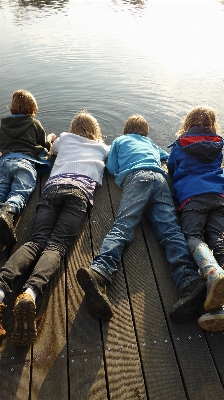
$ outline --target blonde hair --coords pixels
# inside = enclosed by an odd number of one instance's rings
[[[187,115],[184,118],[182,122],[181,126],[176,134],[177,136],[181,136],[182,135],[192,127],[198,125],[204,127],[206,130],[211,131],[216,134],[220,133],[220,129],[216,121],[216,114],[215,110],[208,106],[198,106],[189,111]]]
[[[149,129],[147,121],[140,115],[131,115],[127,120],[125,124],[123,133],[124,135],[129,134],[137,134],[143,136],[147,136],[149,131]]]
[[[33,95],[28,91],[21,89],[20,89],[13,92],[11,104],[9,108],[12,115],[13,114],[29,114],[34,115],[38,112],[38,107],[35,99]]]
[[[85,110],[81,110],[77,115],[75,115],[71,122],[69,132],[76,134],[80,136],[85,137],[91,140],[102,140],[102,136],[100,127],[96,119],[89,113]]]

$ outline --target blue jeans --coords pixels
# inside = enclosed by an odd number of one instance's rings
[[[182,211],[182,229],[188,243],[190,251],[193,252],[195,247],[204,241],[213,252],[213,254],[219,265],[224,268],[224,197],[222,197],[218,194],[214,193],[208,193],[194,196],[192,200],[185,205]]]
[[[73,242],[76,236],[80,231],[85,216],[88,200],[81,190],[71,185],[56,185],[48,188],[42,195],[38,204],[31,241],[26,243],[17,250],[0,270],[0,286],[6,291],[12,291],[14,282],[22,275],[29,270],[31,274],[24,287],[34,287],[40,295],[49,283],[50,278],[60,266],[61,259],[64,257],[66,251]]]
[[[21,210],[26,204],[32,192],[34,191],[36,184],[37,173],[35,167],[35,162],[28,160],[24,159],[10,158],[5,158],[0,161],[0,203],[5,203],[5,202],[14,208],[17,214],[20,214]]]
[[[165,248],[168,261],[171,265],[171,274],[178,289],[181,290],[192,282],[200,277],[188,249],[187,243],[178,223],[172,198],[166,179],[162,174],[145,170],[141,170],[129,174],[125,179],[123,185],[123,193],[113,227],[106,236],[103,242],[99,253],[95,258],[91,266],[92,269],[98,272],[111,282],[117,271],[117,266],[121,259],[121,256],[124,246],[132,241],[134,236],[134,228],[140,221],[144,213],[152,223],[153,228],[155,235]]]

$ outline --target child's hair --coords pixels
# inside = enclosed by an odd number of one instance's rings
[[[189,111],[187,115],[185,116],[183,120],[180,128],[176,135],[179,136],[183,135],[184,133],[194,126],[201,126],[205,128],[205,130],[211,131],[216,134],[220,133],[220,129],[216,121],[216,115],[215,110],[208,106],[198,106]]]
[[[11,104],[9,108],[12,115],[13,114],[29,114],[34,115],[38,112],[38,107],[35,99],[33,95],[28,91],[21,89],[20,89],[13,92]]]
[[[76,114],[71,122],[69,132],[76,134],[80,136],[85,137],[91,140],[102,140],[102,136],[100,127],[96,119],[89,113],[85,110],[81,110],[77,115]]]
[[[129,134],[137,134],[143,136],[147,136],[149,131],[149,129],[147,121],[140,115],[131,115],[127,120],[124,127],[123,133],[124,135]]]

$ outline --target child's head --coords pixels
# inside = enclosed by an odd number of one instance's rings
[[[208,106],[198,106],[189,111],[188,113],[183,120],[182,124],[178,132],[177,131],[177,136],[179,136],[183,134],[187,131],[194,126],[201,126],[205,128],[205,130],[211,131],[216,134],[220,132],[220,130],[217,124],[216,119],[216,115],[215,110]]]
[[[85,137],[91,140],[102,140],[102,136],[100,127],[96,119],[89,113],[85,110],[84,110],[75,115],[71,123],[70,127],[69,132],[76,134],[80,136]]]
[[[18,90],[13,92],[13,94],[11,104],[9,108],[12,115],[13,114],[30,114],[33,116],[37,113],[38,109],[38,107],[35,99],[33,95],[28,91],[21,89]]]
[[[140,115],[131,115],[127,120],[124,127],[123,133],[124,135],[129,134],[137,134],[143,136],[147,136],[149,131],[149,129],[147,121]]]

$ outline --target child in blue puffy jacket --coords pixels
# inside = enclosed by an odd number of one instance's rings
[[[215,111],[207,106],[193,108],[186,116],[177,134],[178,138],[171,146],[171,152],[168,161],[168,170],[172,177],[173,195],[178,201],[179,205],[178,209],[181,211],[182,229],[188,243],[189,248],[202,274],[207,280],[207,294],[204,307],[208,312],[200,317],[198,321],[200,326],[205,330],[216,331],[224,331],[224,311],[222,306],[224,302],[224,208],[224,173],[222,165],[224,139],[218,134],[220,130],[217,124]]]

